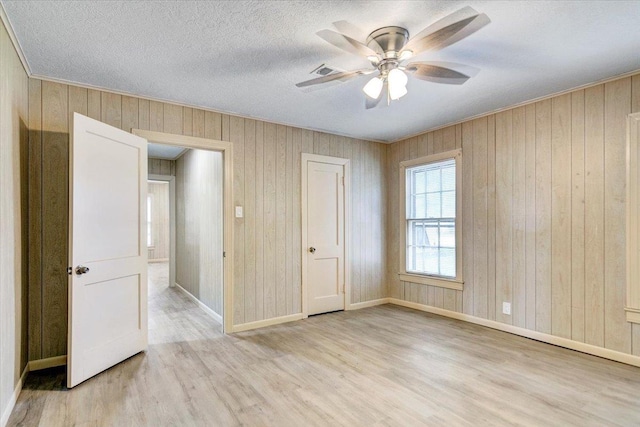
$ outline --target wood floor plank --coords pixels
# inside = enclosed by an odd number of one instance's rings
[[[316,425],[320,426],[445,425],[467,426],[488,425],[638,425],[640,413],[635,396],[640,385],[640,369],[457,320],[390,305],[314,316],[306,320],[225,336],[218,324],[177,288],[169,288],[167,264],[156,263],[150,269],[149,310],[150,348],[71,390],[66,390],[64,367],[30,373],[7,426],[128,425],[136,426],[207,425]]]

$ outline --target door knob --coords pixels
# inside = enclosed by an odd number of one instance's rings
[[[86,274],[90,269],[87,267],[79,265],[79,266],[76,267],[75,272],[78,275]]]
[[[310,247],[309,250],[309,252],[313,254],[314,253],[316,252],[316,248],[312,247]]]

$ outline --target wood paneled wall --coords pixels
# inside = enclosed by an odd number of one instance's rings
[[[640,355],[640,326],[625,322],[625,166],[626,118],[629,113],[640,111],[640,74],[565,94],[425,134],[396,143],[387,148],[389,198],[388,254],[390,295],[396,298],[469,314],[622,352]],[[398,206],[398,165],[400,161],[454,148],[463,147],[462,214],[457,223],[463,227],[463,252],[464,292],[400,282],[395,273],[399,264],[398,236],[401,230]],[[502,301],[512,302],[511,316],[502,314]]]
[[[4,26],[0,22],[0,419],[0,424],[6,421],[4,417],[15,388],[27,363],[27,290],[28,273],[26,262],[30,246],[27,230],[29,194],[27,184],[29,146],[28,141],[28,78]]]
[[[302,152],[349,158],[352,163],[352,303],[387,297],[385,261],[386,242],[385,145],[201,110],[67,85],[30,79],[30,128],[35,136],[33,143],[42,152],[31,160],[30,183],[45,176],[42,187],[35,187],[40,203],[32,205],[33,221],[29,222],[32,232],[42,238],[33,245],[42,248],[41,258],[32,262],[34,277],[30,284],[30,328],[36,332],[30,335],[30,359],[38,359],[66,354],[67,275],[68,137],[71,115],[75,111],[128,131],[135,128],[228,141],[234,143],[234,205],[244,206],[244,218],[235,219],[235,266],[234,324],[239,324],[300,312],[301,250],[300,160]]]
[[[156,183],[149,182],[148,185],[148,195],[152,197],[151,206],[151,221],[152,247],[148,247],[148,257],[149,261],[158,260],[168,260],[170,256],[170,194],[168,182]]]
[[[175,176],[175,168],[176,162],[173,160],[162,159],[152,158],[148,158],[148,175],[156,175]]]
[[[222,317],[223,305],[223,253],[224,249],[223,220],[223,191],[224,181],[222,152],[199,150],[189,150],[176,161],[176,279],[177,283]]]

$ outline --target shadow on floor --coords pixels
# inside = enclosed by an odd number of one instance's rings
[[[29,372],[23,388],[25,390],[37,390],[60,391],[67,391],[66,382],[66,366],[61,366],[52,368]]]

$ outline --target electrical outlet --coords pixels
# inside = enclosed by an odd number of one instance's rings
[[[243,218],[243,207],[241,206],[236,206],[235,209],[235,217],[238,218]]]
[[[502,313],[506,315],[511,315],[511,303],[509,302],[503,302],[503,304]]]

